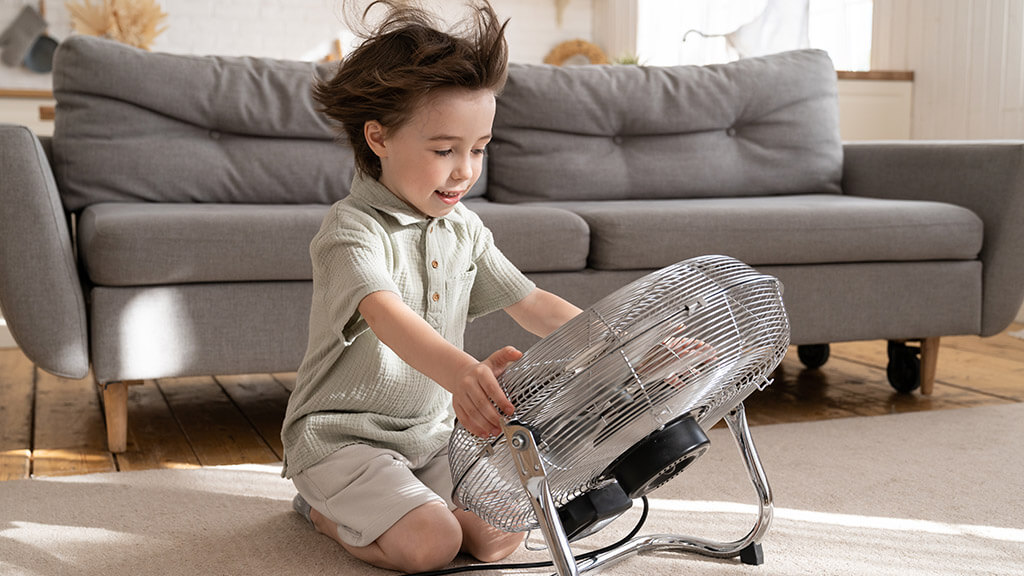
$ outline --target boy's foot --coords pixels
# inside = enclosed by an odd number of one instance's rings
[[[293,498],[292,505],[293,509],[307,521],[311,527],[315,527],[315,526],[311,518],[311,507],[300,494],[298,494]]]

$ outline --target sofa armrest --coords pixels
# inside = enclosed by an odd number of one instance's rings
[[[0,126],[0,305],[12,335],[25,354],[41,368],[60,376],[78,378],[87,376],[89,369],[88,336],[85,304],[65,214],[49,163],[37,137],[27,127],[4,124]]]
[[[843,193],[857,196],[936,201],[963,206],[977,214],[984,222],[984,242],[979,258],[983,263],[983,290],[981,336],[998,334],[1013,321],[1024,300],[1024,212],[1024,141],[894,141],[878,142],[844,143]]]

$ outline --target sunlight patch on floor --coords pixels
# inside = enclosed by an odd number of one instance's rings
[[[79,526],[68,526],[21,521],[9,521],[4,528],[0,528],[0,537],[14,541],[30,544],[55,540],[88,544],[114,543],[121,545],[145,542],[146,538],[125,532],[116,531],[103,528]]]
[[[1012,542],[1024,542],[1024,529],[965,524],[956,524],[922,520],[832,513],[782,508],[774,508],[774,518],[792,521],[845,527],[964,536],[973,536],[993,540]],[[727,502],[703,501],[683,501],[656,499],[649,499],[651,510],[661,510],[673,512],[708,512],[757,515],[757,506]]]

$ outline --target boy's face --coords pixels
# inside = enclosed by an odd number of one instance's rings
[[[382,173],[380,180],[390,191],[421,213],[430,217],[440,217],[450,213],[481,175],[485,145],[490,141],[495,109],[495,95],[489,90],[444,89],[428,97],[407,123],[396,130],[387,130],[369,121],[364,131],[368,141],[381,160]]]

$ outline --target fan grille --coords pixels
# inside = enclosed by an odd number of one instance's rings
[[[781,297],[781,282],[727,256],[705,256],[681,262],[646,276],[612,293],[529,349],[520,360],[508,367],[498,380],[516,408],[515,418],[534,432],[556,507],[609,481],[606,469],[635,443],[681,415],[691,414],[706,431],[759,387],[782,360],[789,343],[789,325]],[[519,532],[538,526],[530,501],[521,484],[504,436],[485,440],[475,437],[458,424],[451,438],[449,451],[456,501],[502,531]]]

